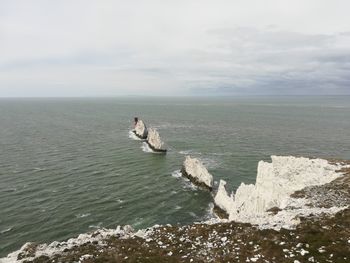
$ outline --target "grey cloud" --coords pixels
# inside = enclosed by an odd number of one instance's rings
[[[0,7],[0,36],[5,40],[0,42],[0,96],[24,94],[67,95],[87,95],[156,94],[163,95],[176,94],[180,95],[213,94],[349,94],[350,44],[350,25],[347,12],[348,2],[324,1],[322,5],[315,1],[296,0],[285,6],[278,1],[271,1],[271,6],[256,0],[257,9],[252,8],[251,3],[231,1],[182,1],[166,4],[162,1],[106,1],[103,5],[87,0],[78,2],[62,1],[48,4],[44,1],[34,4],[27,2],[20,5],[9,1]],[[316,5],[319,13],[313,12]],[[328,20],[323,19],[327,14]]]

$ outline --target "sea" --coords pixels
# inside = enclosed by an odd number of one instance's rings
[[[26,242],[47,243],[64,240],[100,228],[115,228],[119,225],[130,225],[135,229],[147,228],[156,224],[182,225],[211,219],[212,197],[208,192],[194,186],[178,174],[186,155],[201,159],[215,180],[214,191],[220,179],[226,180],[228,191],[235,191],[242,182],[247,184],[255,182],[258,162],[262,160],[270,161],[270,155],[288,155],[343,159],[350,159],[350,96],[304,96],[284,97],[278,96],[262,97],[132,97],[110,98],[44,98],[0,99],[0,258],[19,248]],[[133,119],[136,115],[149,126],[158,130],[168,150],[167,155],[155,154],[146,150],[142,142],[132,139],[129,133],[133,126]]]

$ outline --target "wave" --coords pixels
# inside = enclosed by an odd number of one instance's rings
[[[209,153],[209,155],[220,156],[232,156],[233,154],[234,153],[225,152],[223,153]]]
[[[172,172],[171,175],[176,178],[181,178],[182,176],[181,171],[180,170],[176,170]]]
[[[188,212],[188,214],[192,217],[197,218],[198,217],[196,213],[192,212]]]
[[[78,218],[83,218],[87,217],[91,215],[91,213],[88,213],[84,214],[80,214],[74,215]]]
[[[138,141],[142,141],[142,139],[141,139],[135,135],[135,134],[131,129],[128,133],[128,137],[131,139]]]
[[[185,178],[185,183],[183,187],[184,189],[188,189],[192,191],[196,191],[198,190],[198,186],[197,186],[192,183],[191,183],[189,179]]]
[[[216,219],[217,217],[214,212],[214,203],[212,202],[210,202],[206,210],[206,213],[203,218],[202,221],[210,221]]]
[[[11,227],[8,228],[0,231],[0,234],[4,234],[11,231],[13,228]]]
[[[207,169],[213,169],[217,168],[220,164],[221,163],[217,160],[205,157],[206,158],[199,158],[199,159]]]
[[[46,169],[44,168],[36,167],[33,169],[35,173],[36,172],[46,171]]]
[[[9,189],[4,189],[3,192],[13,192],[17,191],[17,188],[7,188]]]
[[[141,146],[141,148],[144,152],[149,153],[154,153],[154,152],[149,146],[146,142],[143,142]]]
[[[200,152],[196,152],[193,150],[182,150],[184,151],[179,151],[179,154],[188,155],[192,154],[195,155],[199,155],[203,154]]]
[[[152,150],[146,142],[143,142],[141,146],[142,151],[148,153],[159,154],[163,154],[163,152],[157,152]]]
[[[198,189],[198,187],[196,185],[192,184],[190,180],[187,178],[182,176],[182,174],[180,170],[176,170],[172,172],[171,175],[172,176],[176,178],[182,178],[183,184],[183,188],[185,189],[189,189],[193,191],[199,190]]]
[[[96,225],[89,225],[89,229],[90,228],[98,229],[101,228],[101,227],[103,223],[101,222],[100,222]]]

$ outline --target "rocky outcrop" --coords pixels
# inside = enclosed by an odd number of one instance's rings
[[[148,130],[146,126],[142,120],[138,120],[135,126],[134,132],[137,137],[141,139],[147,139],[148,134]]]
[[[161,139],[159,134],[156,129],[152,128],[151,127],[148,131],[147,143],[150,148],[155,152],[161,152],[165,153],[167,150],[165,149],[163,141]]]
[[[272,162],[270,163],[260,161],[258,165],[258,172],[255,185],[247,185],[243,183],[240,185],[235,194],[228,194],[225,188],[225,181],[220,181],[219,188],[217,193],[214,199],[215,205],[224,211],[229,215],[229,220],[257,224],[263,228],[273,228],[278,229],[282,227],[287,228],[293,227],[300,222],[299,218],[310,214],[331,213],[335,213],[345,208],[334,206],[329,208],[319,207],[308,207],[308,199],[297,199],[290,196],[295,192],[309,186],[313,186],[322,185],[330,182],[342,175],[338,170],[342,167],[340,164],[331,164],[327,160],[291,157],[271,156]],[[272,213],[268,210],[273,208],[282,210],[276,213]]]
[[[182,175],[190,179],[190,181],[196,185],[207,189],[211,191],[213,187],[213,177],[199,160],[195,158],[191,158],[190,156],[186,156],[186,157],[181,170]]]

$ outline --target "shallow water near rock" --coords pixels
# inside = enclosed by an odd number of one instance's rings
[[[181,168],[185,155],[189,154],[202,160],[216,181],[225,179],[229,189],[236,189],[241,182],[250,183],[255,181],[258,160],[269,160],[269,155],[298,155],[350,159],[350,97],[262,97],[258,98],[168,98],[162,99],[144,98],[94,99],[0,99],[0,256],[4,256],[28,241],[47,242],[65,239],[101,227],[113,228],[119,225],[130,224],[136,229],[158,224],[185,224],[206,219],[209,215],[209,204],[213,200],[207,192],[189,186],[183,178],[171,175]],[[142,151],[142,142],[129,139],[129,131],[132,127],[134,115],[142,118],[148,127],[156,127],[166,144],[168,151],[166,155],[158,155]]]

